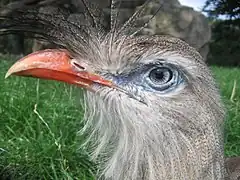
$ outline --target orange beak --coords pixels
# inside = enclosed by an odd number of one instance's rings
[[[111,87],[113,86],[112,82],[104,79],[100,76],[86,71],[86,68],[79,65],[75,63],[72,63],[72,60],[68,51],[64,50],[52,49],[48,49],[46,50],[38,51],[31,54],[23,58],[18,61],[10,68],[6,74],[6,78],[11,75],[26,76],[30,76],[38,78],[60,81],[62,81],[70,84],[74,84],[87,89],[92,90],[91,87],[94,83],[97,83],[106,86]]]

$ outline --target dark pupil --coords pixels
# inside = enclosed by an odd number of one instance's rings
[[[165,68],[158,68],[154,69],[151,71],[149,76],[152,81],[156,83],[166,83],[171,80],[172,76],[172,72],[169,69]]]

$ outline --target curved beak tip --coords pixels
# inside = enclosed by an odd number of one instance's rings
[[[12,68],[10,68],[5,75],[5,79],[6,79],[13,74],[15,73],[12,71]]]
[[[22,60],[24,59],[20,59],[20,60],[16,62],[16,63],[12,65],[6,73],[5,75],[5,79],[12,75],[22,72],[27,71],[25,70],[29,70],[32,68],[29,66]]]
[[[6,73],[4,78],[6,79],[12,74],[8,72]]]
[[[91,73],[86,71],[76,71],[71,62],[71,58],[66,50],[50,49],[46,50],[38,51],[31,54],[21,59],[14,64],[7,72],[5,76],[5,79],[12,75],[25,76],[30,76],[38,78],[54,80],[58,81],[62,81],[71,84],[75,84],[81,87],[87,88],[91,87],[93,83],[98,83],[107,86],[112,87],[112,82],[107,80],[96,74]]]
[[[14,64],[7,72],[5,75],[5,79],[6,79],[10,76],[14,74],[16,71],[14,71],[13,66],[14,68]]]

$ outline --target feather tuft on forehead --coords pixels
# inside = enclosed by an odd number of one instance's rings
[[[16,10],[9,14],[0,16],[0,28],[1,30],[0,35],[16,33],[22,32],[26,32],[26,36],[37,39],[49,42],[61,47],[65,48],[72,52],[77,53],[81,52],[82,54],[86,53],[86,49],[92,48],[92,44],[94,44],[98,41],[108,36],[110,47],[114,40],[121,38],[120,37],[127,33],[137,33],[133,29],[138,18],[143,12],[147,5],[151,0],[147,0],[138,11],[135,12],[123,25],[118,23],[119,9],[121,5],[121,1],[112,1],[111,5],[110,30],[106,30],[109,29],[103,25],[102,20],[104,15],[103,11],[96,8],[96,5],[92,4],[85,0],[81,0],[85,8],[85,14],[83,14],[84,18],[81,19],[73,18],[67,10],[57,8],[49,6],[50,7],[46,7]],[[160,6],[156,13],[159,11],[161,6]],[[94,10],[90,9],[93,8]]]
[[[83,52],[89,45],[88,43],[90,39],[91,35],[90,35],[92,28],[85,25],[75,24],[77,23],[72,22],[67,19],[68,15],[65,11],[60,10],[56,8],[48,8],[48,13],[39,12],[39,10],[18,10],[9,15],[1,17],[1,34],[5,34],[22,32],[26,32],[26,35],[33,37],[37,39],[43,40],[65,48],[75,53],[79,52]]]

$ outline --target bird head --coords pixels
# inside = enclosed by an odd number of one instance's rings
[[[222,179],[224,175],[223,160],[222,126],[224,113],[219,94],[209,69],[198,52],[183,41],[172,37],[162,36],[133,36],[125,34],[125,25],[106,33],[102,32],[100,26],[89,27],[71,22],[60,15],[41,14],[34,11],[25,11],[18,14],[2,18],[5,22],[1,32],[9,32],[28,31],[28,33],[35,33],[35,37],[49,41],[59,45],[62,49],[49,49],[35,52],[16,62],[9,70],[6,75],[29,76],[66,82],[86,89],[85,100],[85,114],[84,119],[86,124],[82,131],[90,135],[88,141],[92,148],[92,158],[102,162],[101,169],[99,176],[114,180],[131,179],[207,179],[211,178]],[[129,19],[128,25],[132,23]]]

